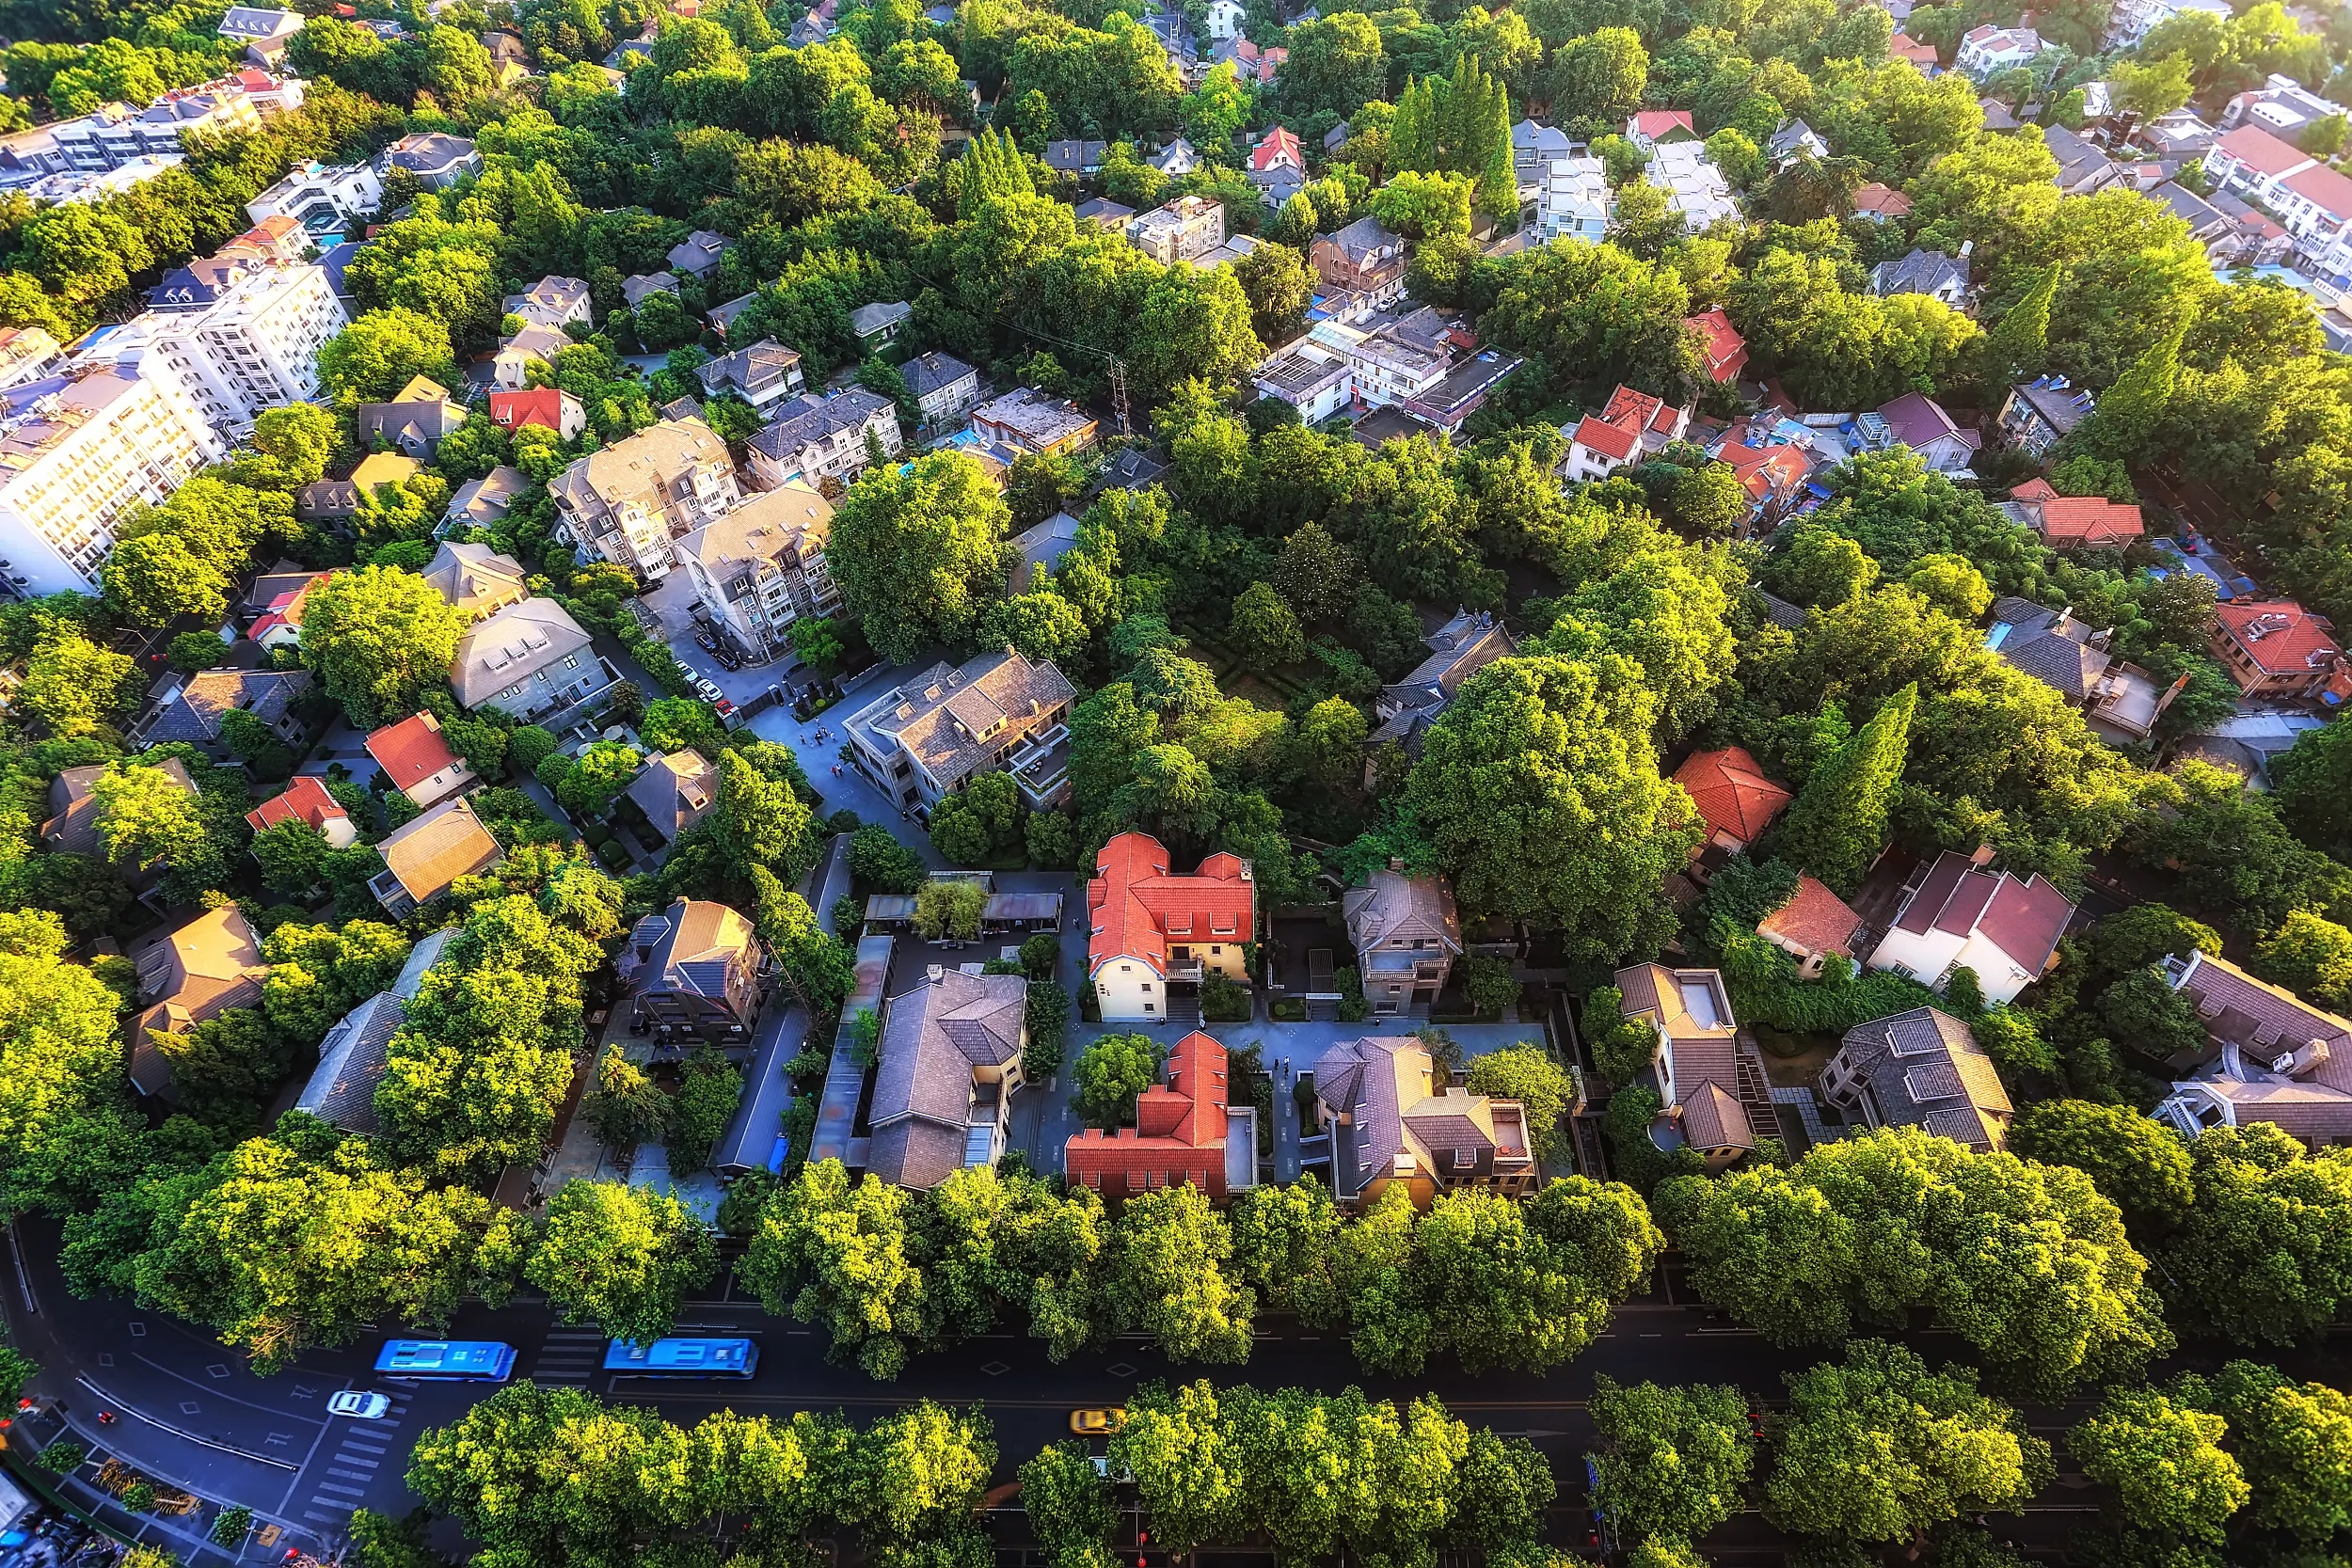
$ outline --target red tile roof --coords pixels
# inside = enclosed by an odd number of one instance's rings
[[[2255,126],[2243,125],[2222,136],[2216,145],[2223,153],[2262,173],[2275,177],[2313,161],[2309,154]]]
[[[2239,645],[2258,667],[2269,673],[2295,673],[2329,667],[2342,654],[2326,623],[2293,600],[2257,603],[2232,602],[2215,607],[2217,626]]]
[[[2054,497],[2041,502],[2042,538],[2054,544],[2108,545],[2144,535],[2145,531],[2140,510],[2137,505],[2122,505],[2094,497]]]
[[[1600,452],[1613,461],[1624,461],[1637,450],[1639,445],[1639,429],[1623,427],[1589,414],[1581,420],[1573,436],[1574,442]]]
[[[443,736],[437,721],[428,712],[421,712],[373,732],[366,738],[366,750],[397,788],[404,791],[453,765],[458,760]]]
[[[1738,746],[1692,754],[1674,775],[1692,797],[1708,829],[1743,843],[1752,843],[1793,799],[1791,791],[1764,776],[1751,754]]]
[[[1732,325],[1724,309],[1719,306],[1685,319],[1684,325],[1696,329],[1704,339],[1703,360],[1710,378],[1719,384],[1733,382],[1747,361],[1747,349],[1743,339]]]
[[[1824,884],[1809,875],[1801,875],[1796,892],[1787,903],[1759,921],[1756,930],[1764,936],[1778,936],[1807,952],[1852,957],[1852,940],[1862,923],[1859,916]]]
[[[1070,1182],[1121,1196],[1188,1181],[1211,1196],[1226,1196],[1224,1146],[1228,1136],[1228,1053],[1218,1041],[1196,1030],[1178,1042],[1168,1061],[1168,1084],[1150,1086],[1138,1099],[1136,1127],[1109,1132],[1087,1129],[1065,1144],[1065,1173]]]
[[[2045,479],[2034,478],[2013,488],[2010,493],[2012,499],[2021,502],[2048,500],[2058,497],[2055,489]]]
[[[1171,876],[1166,847],[1148,834],[1131,832],[1112,837],[1098,855],[1096,875],[1088,887],[1090,970],[1114,958],[1140,958],[1164,973],[1169,940],[1184,942],[1248,942],[1254,929],[1254,881],[1246,863],[1227,853],[1209,855],[1195,874]]]
[[[1693,118],[1688,111],[1648,110],[1635,114],[1629,122],[1629,133],[1637,132],[1654,139],[1675,129],[1694,133]]]
[[[1615,388],[1601,417],[1604,421],[1638,431],[1645,428],[1660,433],[1670,432],[1677,421],[1676,417],[1680,411],[1664,404],[1661,398],[1641,392],[1621,384]]]
[[[560,432],[567,394],[555,387],[493,392],[488,402],[493,421],[510,432],[526,425],[536,425]]]
[[[285,820],[299,819],[321,831],[326,821],[345,817],[347,814],[329,793],[322,780],[310,774],[295,777],[286,790],[246,814],[246,821],[256,833]]]
[[[1874,182],[1859,187],[1853,196],[1853,210],[1858,214],[1899,217],[1908,215],[1913,207],[1909,198],[1886,185]],[[1931,59],[1934,51],[1931,48],[1926,51]]]
[[[247,637],[258,643],[281,626],[299,631],[308,597],[311,591],[336,574],[322,571],[298,587],[278,594],[248,628]]]
[[[1731,467],[1755,503],[1763,504],[1792,490],[1809,471],[1809,460],[1803,450],[1785,442],[1759,449],[1737,443],[1725,445],[1717,451],[1717,458]]]
[[[2314,164],[2284,178],[2281,182],[2286,188],[2312,202],[2340,222],[2352,216],[2352,181],[2337,170],[2324,165]]]
[[[1891,35],[1888,45],[1888,57],[1908,60],[1916,66],[1932,66],[1938,63],[1938,53],[1935,47],[1913,39],[1900,31]]]
[[[1284,160],[1303,169],[1303,157],[1298,137],[1285,127],[1277,125],[1250,150],[1251,170],[1263,172]]]

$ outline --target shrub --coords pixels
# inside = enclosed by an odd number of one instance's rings
[[[157,1487],[145,1481],[138,1481],[128,1487],[120,1496],[119,1500],[123,1509],[135,1514],[151,1512],[157,1500]]]
[[[619,869],[628,865],[631,857],[626,847],[616,841],[609,840],[596,846],[596,858],[609,868]]]
[[[1200,1009],[1204,1022],[1248,1022],[1253,1015],[1253,1000],[1249,990],[1219,971],[1211,970],[1204,973],[1200,994]]]
[[[1057,1076],[1063,1063],[1070,1001],[1068,990],[1049,979],[1030,983],[1025,1005],[1025,1020],[1030,1040],[1023,1057],[1024,1078],[1039,1083]]]
[[[248,1506],[238,1504],[223,1509],[215,1520],[209,1533],[212,1541],[221,1545],[233,1546],[241,1544],[252,1528],[253,1512]]]
[[[674,1101],[666,1141],[673,1176],[700,1172],[708,1165],[717,1143],[725,1132],[740,1101],[743,1081],[741,1072],[716,1052],[707,1048],[696,1051],[685,1067]]]
[[[1361,1022],[1369,1016],[1370,1010],[1363,992],[1358,970],[1352,966],[1339,968],[1334,974],[1335,985],[1341,996],[1337,1010],[1339,1021],[1345,1022]]]
[[[849,1047],[852,1061],[862,1068],[871,1068],[877,1063],[881,1023],[879,1016],[875,1009],[866,1008],[860,1010],[849,1023]]]
[[[56,1473],[66,1474],[77,1469],[87,1459],[87,1449],[83,1444],[71,1440],[60,1440],[50,1444],[39,1453],[38,1462],[42,1467]]]
[[[899,842],[880,824],[865,824],[851,833],[849,863],[853,880],[869,891],[898,895],[913,894],[923,885],[926,872],[921,857]]]
[[[1041,932],[1026,939],[1020,947],[1020,960],[1023,972],[1033,981],[1050,981],[1055,977],[1060,948],[1060,939],[1056,933]]]

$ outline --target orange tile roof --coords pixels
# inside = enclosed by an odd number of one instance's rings
[[[2036,501],[2045,501],[2058,498],[2058,491],[2045,480],[2038,477],[2013,488],[2010,493],[2012,499],[2020,502]]]
[[[310,775],[296,776],[286,790],[246,814],[246,821],[257,833],[285,820],[299,819],[322,831],[326,822],[348,815],[328,791],[321,779]]]
[[[1614,461],[1622,461],[1630,456],[1639,445],[1639,430],[1620,426],[1597,416],[1585,416],[1579,424],[1573,437],[1576,443],[1598,451]]]
[[[1096,875],[1087,888],[1090,923],[1089,971],[1114,958],[1140,958],[1164,973],[1169,938],[1184,942],[1251,940],[1254,929],[1254,882],[1247,863],[1224,852],[1208,856],[1194,875],[1171,876],[1166,847],[1148,834],[1131,832],[1112,837],[1098,855]]]
[[[1886,185],[1874,182],[1859,187],[1853,196],[1853,210],[1858,214],[1876,214],[1892,217],[1908,216],[1913,205],[1909,198]]]
[[[1787,788],[1764,776],[1751,754],[1737,746],[1692,754],[1674,775],[1692,797],[1708,829],[1744,843],[1752,843],[1794,798]]]
[[[1824,884],[1809,875],[1801,875],[1796,892],[1788,902],[1757,923],[1758,934],[1781,937],[1809,952],[1851,957],[1851,942],[1861,923],[1860,917]]]
[[[1744,340],[1733,325],[1724,309],[1718,306],[1685,319],[1684,325],[1696,329],[1706,341],[1703,352],[1705,365],[1711,379],[1720,384],[1733,381],[1746,363],[1747,352]]]
[[[2043,538],[2054,543],[2111,543],[2142,536],[2145,531],[2138,506],[2119,504],[2095,497],[2054,497],[2041,502]]]
[[[1064,1156],[1065,1175],[1073,1186],[1089,1186],[1107,1196],[1131,1196],[1162,1186],[1190,1183],[1214,1199],[1228,1196],[1225,1147],[1230,1132],[1227,1108],[1228,1053],[1217,1040],[1196,1030],[1178,1042],[1168,1063],[1168,1085],[1153,1085],[1138,1098],[1137,1126],[1108,1132],[1089,1129],[1066,1140]]]
[[[421,712],[369,734],[365,749],[399,790],[405,790],[455,763],[457,758],[444,738],[437,721],[428,712]]]
[[[2293,673],[2328,668],[2341,654],[2327,624],[2293,600],[2258,603],[2234,602],[2215,606],[2217,626],[2239,645],[2259,668],[2269,673]]]
[[[2264,174],[2276,177],[2290,170],[2311,166],[2314,162],[2309,154],[2253,125],[2242,125],[2222,136],[2216,145],[2224,154]]]
[[[556,388],[543,388],[493,392],[488,400],[492,420],[509,432],[527,425],[536,425],[560,432],[566,393]]]
[[[1295,166],[1303,167],[1303,158],[1299,141],[1295,134],[1278,124],[1250,151],[1250,166],[1254,171],[1263,172],[1276,166],[1277,161],[1285,159]]]

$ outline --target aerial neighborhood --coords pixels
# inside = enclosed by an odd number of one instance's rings
[[[300,8],[0,0],[0,1189],[12,1264],[0,1317],[0,1565],[860,1563],[894,1568],[1270,1565],[2316,1568],[2352,1557],[2352,21],[2283,0],[1308,5],[1302,0],[315,0]]]

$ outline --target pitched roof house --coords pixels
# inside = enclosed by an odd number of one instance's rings
[[[1830,889],[1812,876],[1800,874],[1797,888],[1788,901],[1756,922],[1756,933],[1796,959],[1800,974],[1808,978],[1818,977],[1831,957],[1851,959],[1864,934],[1862,919]]]
[[[2005,596],[1993,605],[1994,623],[1985,644],[2014,668],[2052,687],[2085,712],[2086,720],[2105,737],[2127,744],[2145,739],[2183,683],[2165,689],[2146,670],[2112,656],[2107,636],[2064,611],[2054,611],[2020,598]]]
[[[1884,184],[1874,182],[1861,186],[1855,191],[1852,201],[1853,214],[1875,222],[1882,223],[1908,216],[1912,209],[1910,198]]]
[[[299,580],[281,587],[262,604],[260,612],[246,629],[247,638],[262,648],[273,650],[280,646],[298,647],[300,628],[309,598],[315,590],[337,574],[331,571],[302,574]]]
[[[490,615],[529,597],[528,575],[520,562],[486,545],[443,541],[421,576],[454,609],[472,620]]]
[[[1974,430],[1963,430],[1939,403],[1920,392],[1911,392],[1875,411],[1885,421],[1892,438],[1912,449],[1930,471],[1954,473],[1967,469],[1981,446],[1981,436]]]
[[[170,700],[130,731],[132,740],[142,747],[182,741],[199,746],[219,761],[228,755],[222,726],[227,714],[242,711],[267,725],[283,742],[299,744],[307,730],[296,709],[297,701],[310,689],[312,678],[309,672],[218,669],[190,674]]]
[[[2172,989],[2194,1006],[2208,1033],[2209,1064],[2193,1078],[2172,1084],[2172,1093],[2152,1114],[2192,1138],[2206,1128],[2267,1122],[2317,1148],[2352,1141],[2352,1021],[2326,1011],[2221,959],[2196,952],[2164,958],[2161,967]],[[2191,1065],[2175,1057],[2176,1068]]]
[[[469,527],[486,527],[506,517],[531,482],[520,470],[501,463],[481,479],[467,482],[453,493],[444,515],[453,523]]]
[[[1913,1125],[1983,1153],[2002,1149],[2014,1109],[1990,1057],[1979,1047],[1966,1024],[1934,1007],[1922,1007],[1860,1024],[1849,1031],[1818,1082],[1822,1097],[1836,1106],[1858,1114],[1869,1128]]]
[[[716,770],[699,752],[691,749],[652,756],[627,791],[629,799],[637,804],[665,844],[672,843],[688,828],[703,818],[716,800]]]
[[[1444,987],[1454,960],[1465,952],[1459,917],[1449,880],[1438,875],[1410,876],[1392,866],[1373,872],[1364,886],[1347,889],[1342,895],[1342,911],[1355,953],[1364,996],[1375,1014],[1388,1015],[1427,1008]]]
[[[2309,697],[2327,685],[2343,657],[2329,623],[2294,601],[2231,602],[2215,606],[2215,621],[2208,634],[2209,646],[2242,691],[2249,696]]]
[[[1010,1097],[1023,1082],[1021,1058],[1027,1037],[1025,1017],[1027,982],[1019,975],[972,975],[932,965],[921,985],[888,1000],[882,1019],[868,1118],[872,1131],[866,1169],[888,1183],[917,1190],[932,1188],[960,1167],[993,1165],[1002,1152]]]
[[[1076,689],[1052,662],[1033,662],[1009,648],[954,667],[942,662],[921,675],[890,689],[844,721],[854,765],[901,805],[928,807],[983,771],[1009,769],[1038,810],[1058,800],[1067,784],[1066,768],[1052,759],[1066,758],[1067,729],[1064,722]]]
[[[104,857],[105,850],[97,831],[98,802],[93,788],[97,780],[110,771],[110,765],[95,764],[66,768],[51,782],[48,797],[49,819],[42,823],[40,834],[50,852]],[[183,791],[193,796],[196,788],[185,766],[176,757],[168,757],[155,765]]]
[[[1684,319],[1684,325],[1697,332],[1702,339],[1701,362],[1710,380],[1720,385],[1734,384],[1747,363],[1748,354],[1744,340],[1732,324],[1724,307],[1716,306]]]
[[[1520,1197],[1534,1193],[1537,1176],[1522,1105],[1515,1101],[1494,1099],[1439,1083],[1432,1056],[1418,1037],[1404,1036],[1338,1042],[1318,1058],[1312,1070],[1318,1138],[1302,1140],[1301,1157],[1313,1158],[1310,1146],[1320,1143],[1329,1161],[1333,1195],[1341,1208],[1358,1212],[1375,1204],[1392,1183],[1403,1183],[1417,1207],[1426,1209],[1439,1193],[1475,1187]]]
[[[664,1042],[679,1035],[700,1039],[747,1044],[762,1001],[762,952],[751,922],[729,906],[712,901],[678,898],[661,911],[644,916],[632,929],[616,964],[616,974],[630,988],[633,1024],[659,1030]]]
[[[389,1069],[389,1043],[405,1021],[405,1006],[419,993],[424,974],[436,964],[456,932],[453,927],[433,933],[415,944],[392,986],[352,1009],[321,1041],[319,1062],[294,1106],[346,1132],[366,1136],[381,1131],[373,1096]]]
[[[332,848],[348,847],[356,839],[356,829],[342,806],[336,800],[322,779],[308,774],[294,777],[287,788],[246,815],[246,823],[257,835],[287,820],[300,820],[322,834]]]
[[[503,862],[502,850],[462,796],[433,808],[386,836],[376,847],[388,868],[371,880],[370,891],[396,920],[446,893],[458,878],[481,873]]]
[[[1624,135],[1635,147],[1645,152],[1651,151],[1661,142],[1696,139],[1696,134],[1692,114],[1688,111],[1669,110],[1644,110],[1629,118]]]
[[[1928,295],[1956,309],[1968,291],[1969,276],[1966,257],[1958,259],[1915,247],[1901,258],[1880,263],[1871,270],[1870,290],[1883,297],[1914,293]]]
[[[1712,969],[1675,969],[1650,962],[1618,971],[1613,979],[1622,997],[1622,1017],[1650,1024],[1660,1042],[1651,1069],[1663,1108],[1649,1132],[1654,1143],[1665,1150],[1684,1144],[1699,1151],[1710,1169],[1720,1169],[1756,1148],[1759,1126],[1769,1134],[1777,1128],[1762,1064],[1740,1039],[1722,974]]]
[[[580,435],[586,424],[584,409],[577,398],[561,388],[547,387],[492,391],[489,397],[489,413],[494,423],[510,434],[526,426],[536,426],[552,431],[562,439],[569,440]]]
[[[1498,659],[1514,656],[1518,647],[1509,631],[1491,612],[1461,610],[1425,641],[1431,655],[1400,681],[1384,686],[1375,704],[1378,726],[1368,738],[1368,744],[1396,743],[1417,756],[1422,736],[1470,677]]]
[[[198,915],[176,929],[131,951],[144,1006],[132,1024],[129,1076],[139,1093],[167,1100],[175,1098],[171,1062],[154,1037],[180,1034],[231,1008],[254,1006],[259,1004],[268,966],[262,962],[255,932],[240,910],[232,904]]]
[[[1693,853],[1694,859],[1711,847],[1726,856],[1740,852],[1756,840],[1795,797],[1787,787],[1765,776],[1752,755],[1741,747],[1733,746],[1692,754],[1676,772],[1675,779],[1691,796],[1708,832],[1708,844]]]
[[[1068,1184],[1091,1188],[1107,1199],[1128,1198],[1174,1185],[1190,1184],[1215,1203],[1256,1185],[1255,1105],[1230,1103],[1227,1053],[1218,1040],[1194,1030],[1177,1043],[1167,1063],[1166,1083],[1152,1085],[1138,1097],[1136,1126],[1109,1132],[1089,1128],[1067,1139],[1063,1152]]]
[[[1132,831],[1113,836],[1099,852],[1088,893],[1089,936],[1088,972],[1104,1021],[1152,1022],[1166,1020],[1168,985],[1198,983],[1213,968],[1241,985],[1249,982],[1243,949],[1255,936],[1254,878],[1249,863],[1225,852],[1211,854],[1191,875],[1172,875],[1167,848],[1149,834]]]
[[[469,711],[492,705],[524,722],[534,722],[579,708],[616,684],[619,677],[594,649],[590,636],[555,599],[525,598],[471,626],[461,635],[452,665],[451,683],[460,705]]]
[[[420,373],[388,403],[360,403],[354,411],[355,433],[363,448],[380,439],[412,458],[427,458],[444,437],[464,423],[467,410],[443,387]]]
[[[1868,960],[1869,968],[1901,974],[1941,991],[1956,968],[1970,967],[1987,1002],[2007,1003],[2045,972],[2056,957],[2058,942],[2074,914],[2074,907],[2038,873],[2022,881],[2009,873],[1985,870],[1989,851],[1971,857],[1946,850],[1905,894],[1893,924]]]
[[[1660,398],[1619,384],[1599,415],[1585,415],[1570,434],[1570,444],[1561,468],[1565,478],[1575,483],[1597,480],[1623,464],[1640,462],[1688,434],[1692,410],[1666,404]]]
[[[479,782],[471,768],[449,747],[437,718],[429,712],[421,712],[369,733],[364,746],[393,788],[401,789],[420,808],[430,808]]]

